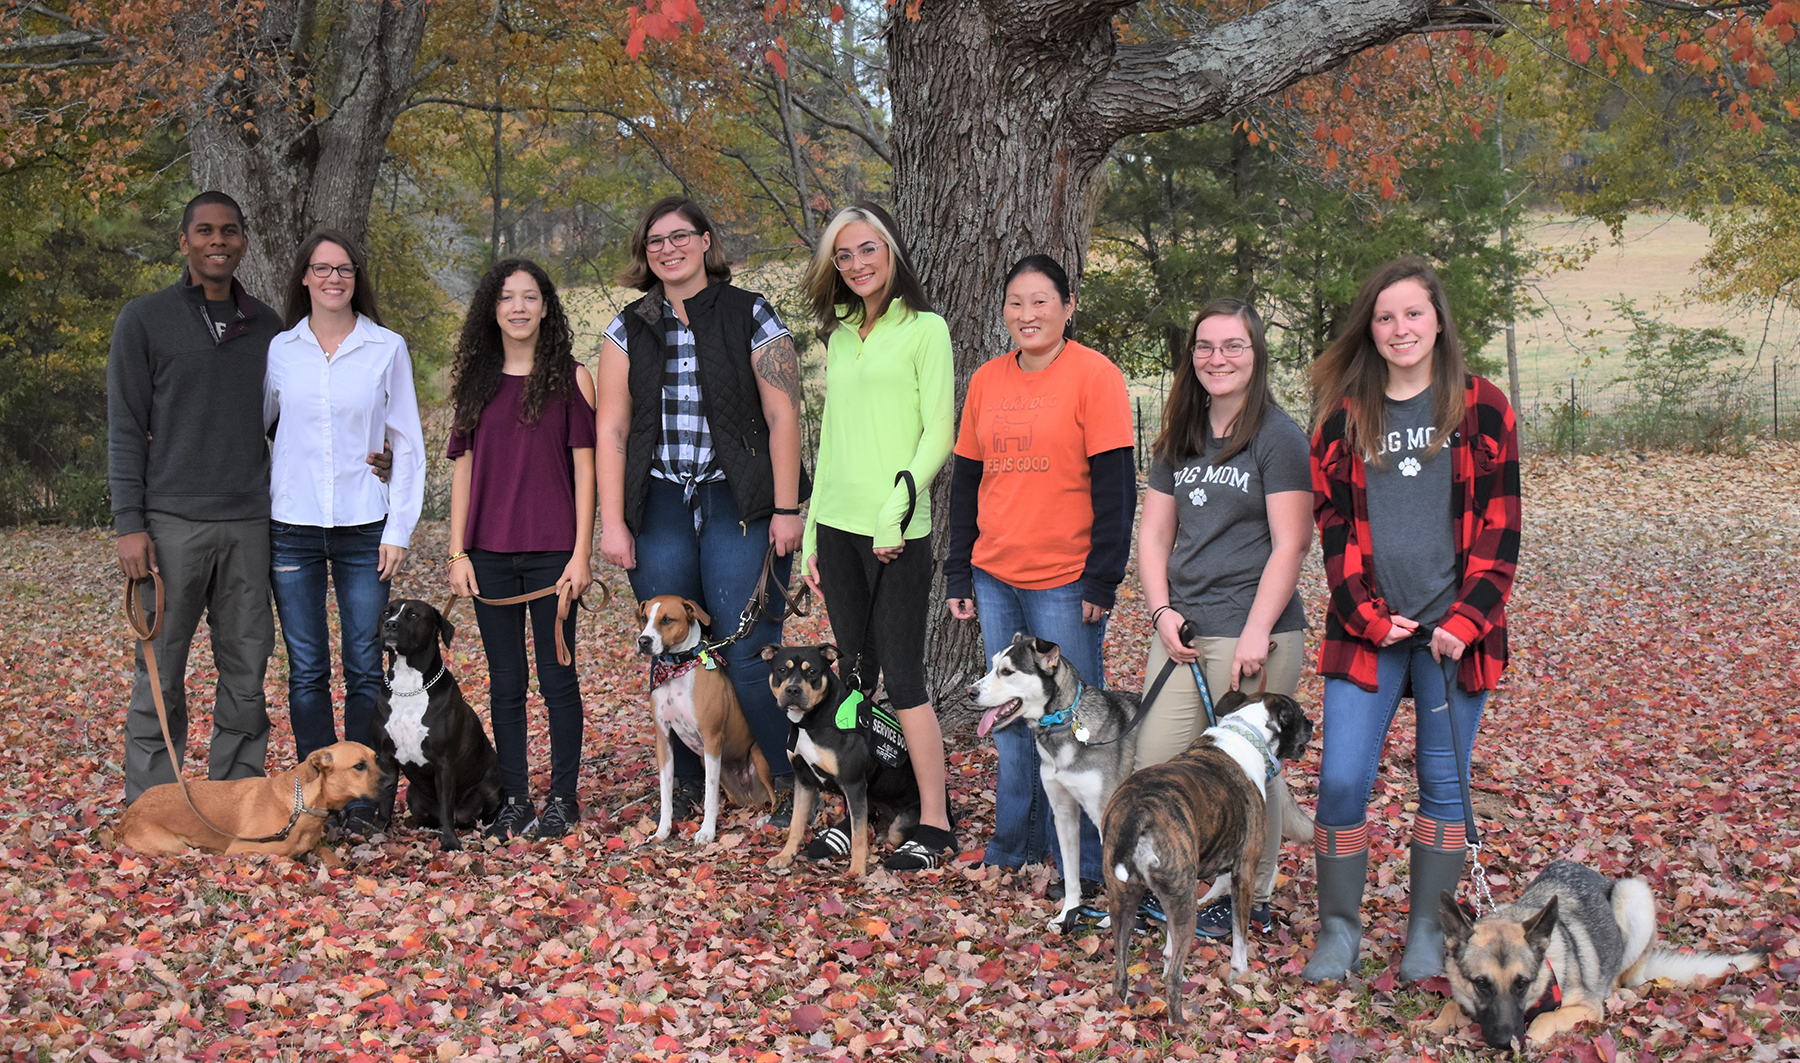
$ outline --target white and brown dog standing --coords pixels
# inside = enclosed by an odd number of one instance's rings
[[[740,807],[774,806],[776,800],[770,767],[752,735],[720,656],[702,649],[703,627],[712,621],[699,604],[678,596],[664,594],[639,603],[637,614],[644,625],[637,639],[639,651],[651,657],[651,698],[656,727],[655,749],[660,775],[661,809],[656,839],[666,839],[671,830],[674,780],[672,740],[679,740],[703,759],[705,772],[703,824],[695,836],[696,844],[708,844],[715,839],[721,784]]]

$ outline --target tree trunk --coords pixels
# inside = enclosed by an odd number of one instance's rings
[[[251,244],[237,275],[254,295],[274,304],[280,301],[291,254],[312,230],[328,225],[359,241],[365,239],[370,205],[389,134],[413,83],[413,70],[425,26],[425,0],[353,0],[331,9],[332,25],[317,24],[318,11],[310,0],[274,0],[232,32],[229,46],[236,54],[215,86],[186,110],[192,177],[200,189],[218,189],[234,196],[245,211]],[[209,28],[191,37],[203,48],[219,43]]]
[[[1132,0],[922,0],[917,18],[894,14],[888,29],[894,148],[893,209],[920,276],[955,340],[958,408],[974,369],[1010,347],[999,313],[1004,273],[1021,256],[1042,251],[1059,259],[1077,286],[1098,203],[1096,179],[1113,144],[1126,135],[1175,128],[1208,120],[1429,22],[1429,0],[1281,0],[1201,34],[1156,44],[1123,46],[1116,41],[1111,18]],[[948,618],[939,573],[928,636],[928,672],[932,693],[949,727],[968,718],[963,689],[986,669],[978,627]],[[948,512],[948,475],[940,475],[933,487],[934,524],[941,530]],[[936,535],[939,566],[947,545]]]

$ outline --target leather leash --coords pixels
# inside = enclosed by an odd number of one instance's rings
[[[556,583],[529,593],[504,598],[492,599],[475,595],[472,599],[484,605],[500,607],[526,603],[553,595],[559,596],[555,632],[555,644],[558,663],[564,666],[572,665],[572,655],[565,641],[564,624],[574,607],[596,614],[610,602],[611,596],[610,590],[604,582],[596,579],[590,584],[600,590],[602,603],[597,607],[589,607],[583,598],[562,593]],[[462,595],[452,592],[441,614],[447,618]]]
[[[1492,910],[1494,906],[1481,857],[1482,848],[1480,832],[1472,804],[1471,785],[1472,764],[1463,761],[1461,731],[1450,699],[1459,669],[1459,662],[1444,655],[1439,661],[1445,685],[1445,701],[1444,708],[1449,720],[1453,744],[1453,755],[1459,769],[1459,784],[1465,819],[1465,843],[1470,855],[1475,912],[1478,916]],[[1432,630],[1422,625],[1418,630],[1428,647]]]
[[[328,811],[305,807],[300,782],[296,772],[294,809],[287,824],[279,832],[258,838],[243,837],[216,825],[201,812],[193,801],[184,775],[179,768],[181,758],[175,750],[160,681],[160,673],[152,641],[161,630],[165,605],[165,588],[159,574],[152,571],[147,579],[127,577],[124,595],[124,609],[127,625],[140,643],[165,746],[178,784],[190,810],[203,825],[217,834],[233,840],[256,844],[286,840],[302,813],[324,818],[329,815]],[[153,583],[155,607],[153,619],[145,617],[138,589],[144,583]]]
[[[771,542],[765,554],[757,586],[741,613],[736,631],[726,638],[705,643],[704,648],[710,651],[720,650],[746,637],[765,616],[770,598],[769,590],[772,585],[783,599],[783,610],[777,619],[784,621],[790,617],[810,615],[812,601],[811,588],[803,580],[798,591],[791,591],[774,578],[774,567],[777,555],[775,543]]]

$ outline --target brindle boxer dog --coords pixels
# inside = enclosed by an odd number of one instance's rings
[[[1233,890],[1232,972],[1235,977],[1247,968],[1247,926],[1257,865],[1263,849],[1266,786],[1277,770],[1276,761],[1299,758],[1312,734],[1312,725],[1294,699],[1274,694],[1253,695],[1231,690],[1214,706],[1220,724],[1205,731],[1187,751],[1164,763],[1134,773],[1119,787],[1106,811],[1102,825],[1103,859],[1115,938],[1116,993],[1126,999],[1128,948],[1136,912],[1146,889],[1154,890],[1166,913],[1165,988],[1171,1021],[1183,1022],[1180,995],[1184,962],[1194,939],[1198,907],[1229,888]],[[1219,875],[1206,895],[1195,901],[1200,879]]]

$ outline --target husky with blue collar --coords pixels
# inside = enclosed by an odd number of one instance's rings
[[[1198,908],[1229,888],[1233,891],[1231,968],[1234,976],[1247,969],[1247,926],[1257,866],[1265,841],[1265,798],[1280,761],[1300,758],[1312,735],[1313,725],[1292,697],[1230,691],[1215,704],[1217,725],[1205,731],[1188,750],[1168,761],[1136,772],[1116,790],[1101,827],[1110,916],[1115,935],[1116,993],[1126,999],[1128,947],[1135,914],[1146,890],[1154,890],[1166,913],[1165,986],[1170,1020],[1182,1022],[1180,994],[1184,962],[1194,939]],[[1196,901],[1200,881],[1217,877],[1210,890]]]
[[[1115,791],[1132,771],[1136,753],[1135,729],[1144,717],[1138,694],[1099,688],[1085,681],[1054,643],[1019,633],[1009,646],[995,654],[991,669],[969,691],[976,705],[986,710],[978,726],[978,736],[1023,721],[1032,731],[1039,756],[1041,781],[1053,812],[1065,875],[1063,909],[1049,924],[1051,929],[1067,929],[1083,900],[1078,870],[1081,865],[1080,817],[1083,812],[1098,826]]]

